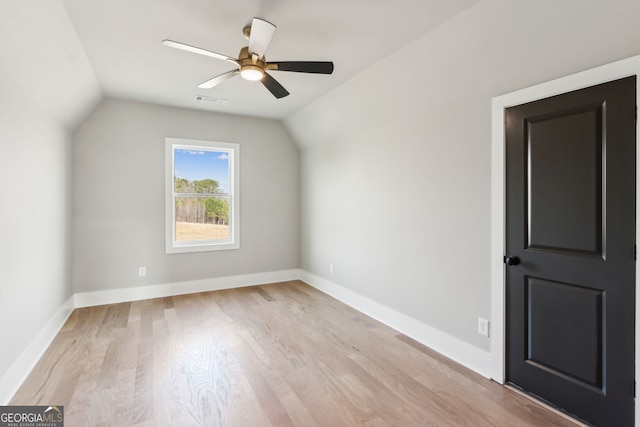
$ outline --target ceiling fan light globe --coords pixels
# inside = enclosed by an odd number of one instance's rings
[[[260,67],[254,66],[246,66],[241,69],[240,73],[243,78],[250,81],[257,81],[261,80],[264,76],[264,71]]]

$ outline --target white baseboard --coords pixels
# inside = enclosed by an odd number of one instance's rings
[[[49,346],[64,324],[74,309],[73,302],[73,296],[71,296],[58,310],[45,325],[40,332],[31,342],[9,369],[0,379],[0,405],[7,405],[15,393],[25,380]]]
[[[296,269],[278,271],[198,280],[119,289],[79,293],[75,294],[75,307],[77,308],[133,301],[211,291],[235,288],[300,279],[301,270]]]
[[[71,296],[47,323],[4,375],[0,379],[0,405],[7,405],[15,393],[22,384],[60,330],[74,309],[84,307],[170,296],[272,283],[299,279],[301,273],[299,269],[279,271],[226,277],[173,283],[141,287],[102,291],[78,293]]]
[[[75,294],[63,305],[0,380],[0,405],[7,405],[64,324],[74,308],[117,303],[147,299],[250,286],[294,280],[301,280],[361,312],[389,326],[478,373],[489,378],[491,354],[406,315],[383,305],[332,282],[300,269],[278,271],[172,283],[121,289],[79,293]]]
[[[323,278],[314,275],[303,270],[301,280],[363,313],[379,321],[404,334],[485,377],[490,378],[492,354],[397,311]]]

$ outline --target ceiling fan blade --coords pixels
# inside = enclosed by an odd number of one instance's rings
[[[199,88],[206,89],[210,89],[235,76],[241,72],[238,70],[232,70],[228,72],[217,76],[209,80],[204,82],[197,86]]]
[[[277,98],[281,98],[285,97],[290,94],[284,87],[271,76],[265,72],[263,79],[261,81],[266,88]]]
[[[309,73],[328,74],[332,74],[334,67],[333,62],[313,61],[284,61],[280,62],[270,62],[268,66],[277,66],[274,68],[268,67],[271,69],[281,71],[287,71]]]
[[[238,60],[224,55],[199,48],[178,42],[173,41],[167,39],[162,41],[162,44],[166,46],[179,49],[190,52],[215,58],[232,62],[239,66]]]
[[[259,18],[253,18],[249,39],[249,53],[258,55],[259,59],[263,57],[270,43],[276,29],[276,26],[266,21]]]

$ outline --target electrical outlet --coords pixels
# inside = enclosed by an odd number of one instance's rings
[[[145,277],[146,275],[146,267],[139,267],[139,277]]]
[[[477,325],[478,330],[478,334],[480,334],[484,336],[489,337],[489,320],[479,317],[478,318],[478,327]]]
[[[334,273],[334,266],[331,262],[331,264],[329,264],[329,273],[332,274]]]

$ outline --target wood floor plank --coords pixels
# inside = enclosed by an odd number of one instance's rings
[[[57,404],[65,406],[66,426],[305,426],[501,426],[572,426],[581,425],[534,401],[481,376],[300,281],[289,282],[76,309],[10,403],[14,405]]]

